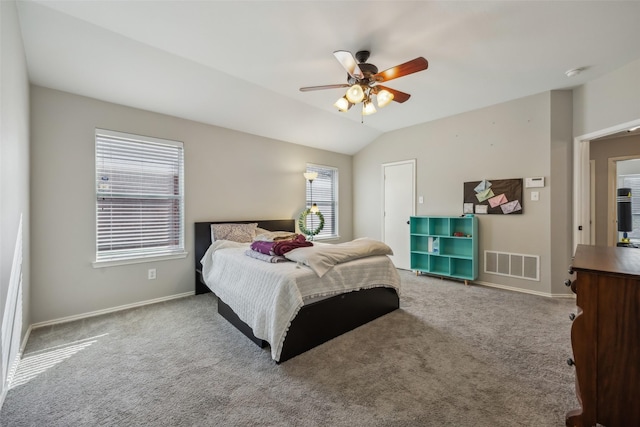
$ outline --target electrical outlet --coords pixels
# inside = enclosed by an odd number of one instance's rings
[[[151,280],[156,279],[156,270],[155,268],[153,269],[149,269],[148,272],[148,279]]]

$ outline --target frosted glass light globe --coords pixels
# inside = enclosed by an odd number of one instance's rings
[[[361,102],[364,98],[364,92],[361,86],[357,84],[354,84],[348,89],[346,93],[346,97],[348,101],[354,104]]]

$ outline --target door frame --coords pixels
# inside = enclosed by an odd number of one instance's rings
[[[595,244],[595,241],[591,241],[591,214],[590,189],[591,185],[590,178],[590,165],[589,146],[591,140],[603,137],[635,127],[640,125],[640,119],[624,123],[587,134],[579,136],[574,138],[574,160],[573,164],[574,168],[573,173],[574,180],[573,187],[573,253],[578,244]]]
[[[617,163],[620,161],[640,159],[640,156],[636,155],[631,155],[627,156],[615,157],[608,158],[608,196],[607,229],[607,246],[616,246],[618,241],[619,234],[617,226],[617,192],[618,184]]]
[[[596,241],[596,232],[597,228],[596,219],[596,212],[595,181],[595,160],[590,160],[590,220],[590,243],[591,241],[594,245]]]
[[[416,158],[406,160],[384,163],[381,166],[381,201],[382,199],[380,216],[381,220],[381,240],[385,241],[385,207],[386,203],[385,186],[385,168],[391,166],[396,166],[406,164],[412,164],[412,176],[411,183],[412,187],[411,192],[412,196],[411,209],[411,216],[416,215]]]

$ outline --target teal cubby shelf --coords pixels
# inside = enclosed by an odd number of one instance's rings
[[[474,216],[457,217],[435,216],[412,216],[410,220],[410,237],[411,269],[418,273],[423,273],[463,280],[467,284],[469,280],[476,280],[478,276],[478,219]]]

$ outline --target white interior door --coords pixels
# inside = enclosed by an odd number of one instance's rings
[[[415,214],[415,160],[387,164],[383,164],[383,220],[383,240],[393,250],[394,254],[391,258],[396,268],[410,270],[410,235],[408,222],[411,216]]]

